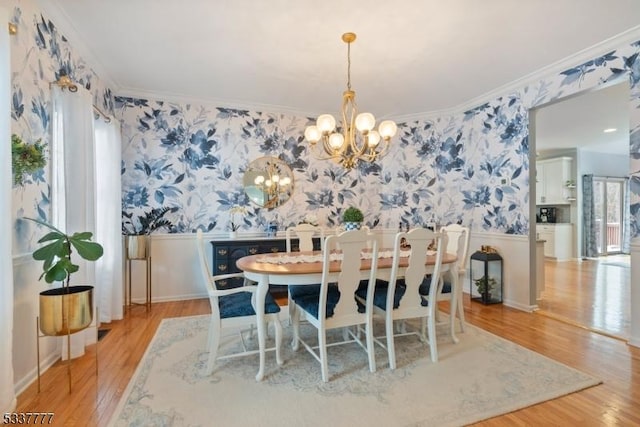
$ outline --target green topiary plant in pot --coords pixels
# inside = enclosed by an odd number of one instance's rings
[[[353,207],[349,207],[344,211],[343,216],[344,225],[346,230],[352,230],[361,228],[361,224],[364,219],[363,213],[360,209]]]

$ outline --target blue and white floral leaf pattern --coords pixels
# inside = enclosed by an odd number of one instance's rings
[[[11,115],[12,119],[16,121],[21,118],[24,112],[24,108],[22,91],[18,88],[14,88],[12,99],[12,113]]]
[[[209,231],[227,230],[227,211],[236,204],[247,206],[250,211],[243,219],[245,229],[262,230],[263,225],[274,218],[274,213],[248,204],[242,188],[242,173],[250,160],[266,155],[284,159],[295,172],[295,189],[292,200],[278,209],[279,217],[294,223],[309,210],[317,212],[327,226],[341,223],[339,213],[347,206],[357,205],[363,210],[367,223],[376,226],[395,227],[399,217],[416,224],[428,222],[459,222],[477,229],[514,234],[528,234],[529,172],[528,109],[626,75],[630,77],[633,109],[640,105],[640,42],[635,42],[473,108],[461,114],[400,123],[388,155],[373,164],[362,162],[350,173],[334,162],[313,159],[303,136],[304,127],[314,122],[310,117],[227,108],[112,96],[54,25],[27,3],[20,3],[12,17],[26,30],[26,36],[13,40],[12,58],[26,58],[19,68],[27,71],[13,74],[11,106],[12,132],[48,143],[51,125],[49,83],[64,73],[92,92],[95,101],[121,120],[123,145],[122,178],[123,209],[129,211],[159,207],[159,202],[176,208],[176,231],[187,232],[200,228]],[[26,216],[49,216],[48,170],[32,176],[24,194],[15,193],[14,200]],[[640,123],[635,114],[632,118],[630,152],[634,162],[640,160]],[[638,234],[640,189],[634,179],[631,194],[634,211],[632,236]],[[511,185],[495,187],[498,177],[511,177]]]

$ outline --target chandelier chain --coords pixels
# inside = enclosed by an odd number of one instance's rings
[[[350,70],[351,69],[350,50],[350,48],[351,42],[347,43],[348,47],[348,67],[347,74],[348,78],[347,83],[347,89],[350,90],[351,90]]]

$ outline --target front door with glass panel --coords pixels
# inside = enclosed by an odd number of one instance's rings
[[[605,255],[610,254],[621,253],[623,232],[623,216],[624,190],[625,180],[613,178],[594,178],[594,194],[597,248],[598,254]]]

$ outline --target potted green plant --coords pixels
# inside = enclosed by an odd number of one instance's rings
[[[46,164],[44,152],[45,145],[41,144],[39,140],[32,144],[25,143],[18,135],[12,133],[11,140],[12,158],[13,180],[13,184],[21,186],[24,185],[24,176],[35,172],[43,168]]]
[[[170,230],[173,226],[173,222],[163,217],[173,209],[166,207],[154,208],[133,219],[133,213],[122,212],[123,217],[122,228],[123,235],[127,236],[127,254],[129,259],[144,259],[147,255],[147,236],[156,230],[165,227]]]
[[[344,211],[343,216],[344,225],[346,230],[352,230],[361,228],[361,224],[364,219],[363,213],[360,209],[353,207],[349,207]]]
[[[44,335],[55,336],[69,335],[85,328],[91,324],[93,313],[92,292],[94,286],[86,285],[80,285],[70,286],[71,275],[79,270],[79,266],[73,262],[72,255],[75,251],[83,259],[90,261],[95,261],[103,255],[103,247],[98,243],[91,241],[93,234],[89,232],[76,232],[70,235],[43,221],[30,218],[24,218],[35,222],[51,230],[37,241],[43,245],[32,254],[33,258],[38,261],[43,261],[43,271],[39,279],[43,279],[48,283],[61,282],[62,287],[49,289],[40,293],[40,329]]]
[[[497,282],[495,278],[489,277],[487,280],[484,275],[483,277],[474,280],[477,290],[481,297],[483,303],[487,303],[491,301],[492,291],[497,287]]]

